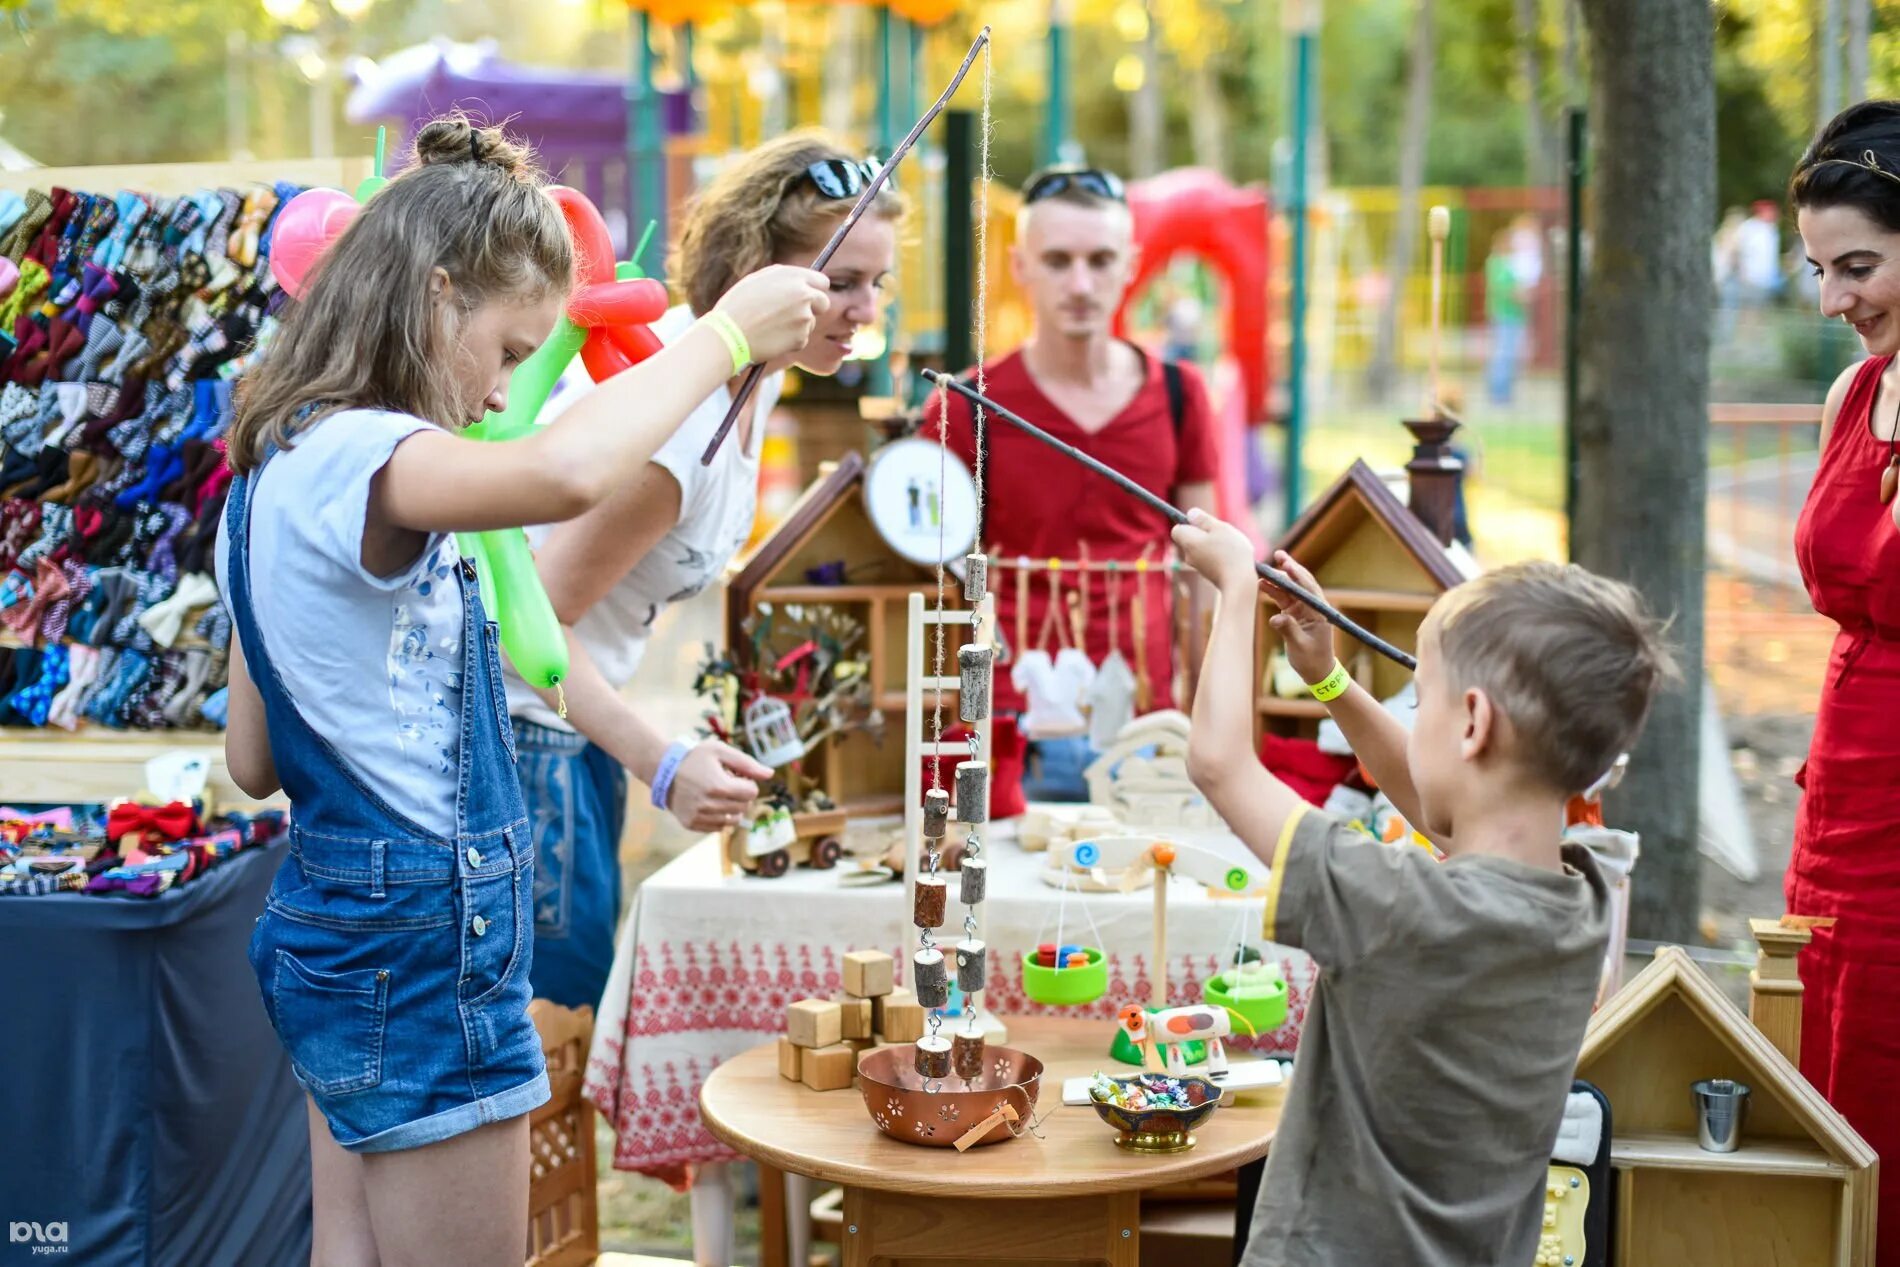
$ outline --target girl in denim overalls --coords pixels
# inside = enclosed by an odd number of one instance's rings
[[[230,442],[234,481],[217,559],[221,585],[236,622],[227,753],[232,778],[253,797],[285,790],[292,804],[291,846],[250,947],[266,1010],[311,1101],[315,1262],[519,1264],[526,1240],[527,1113],[549,1096],[540,1043],[528,1016],[533,858],[518,784],[494,627],[451,533],[556,521],[584,512],[639,472],[688,412],[748,358],[767,360],[803,345],[826,301],[824,276],[779,266],[744,279],[704,322],[643,365],[617,376],[534,437],[506,444],[467,442],[454,430],[504,406],[511,371],[547,337],[572,285],[574,257],[563,219],[519,151],[496,130],[440,118],[418,132],[415,164],[366,205],[328,254],[244,392]]]

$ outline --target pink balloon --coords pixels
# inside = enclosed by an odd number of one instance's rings
[[[328,188],[311,188],[295,196],[283,207],[270,227],[269,244],[271,270],[279,285],[295,300],[304,299],[306,278],[321,255],[342,235],[362,207],[347,193]]]
[[[17,266],[10,260],[0,255],[0,298],[4,298],[13,291],[19,280],[19,272]]]

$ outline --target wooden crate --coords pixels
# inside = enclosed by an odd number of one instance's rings
[[[596,1184],[595,1111],[581,1093],[594,1021],[592,1008],[568,1009],[544,999],[534,999],[528,1012],[539,1032],[548,1067],[551,1098],[530,1114],[530,1147],[529,1234],[525,1260],[528,1267],[577,1267],[594,1262],[599,1252],[598,1207]]]

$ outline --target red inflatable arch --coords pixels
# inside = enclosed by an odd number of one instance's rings
[[[1128,304],[1177,252],[1187,251],[1202,257],[1218,271],[1227,288],[1226,351],[1238,362],[1248,422],[1266,421],[1269,200],[1261,189],[1236,187],[1214,170],[1191,168],[1175,170],[1128,185],[1127,194],[1140,254],[1137,272],[1115,321],[1118,332],[1125,329]]]

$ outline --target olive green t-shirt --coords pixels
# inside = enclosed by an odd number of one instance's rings
[[[1490,856],[1463,855],[1441,863],[1419,847],[1382,845],[1319,812],[1306,812],[1287,824],[1276,849],[1265,913],[1265,937],[1307,950],[1321,969],[1256,1209],[1243,1267],[1488,1267],[1531,1263],[1540,1233],[1546,1172],[1601,975],[1608,935],[1610,890],[1586,848],[1565,844],[1562,873]]]

